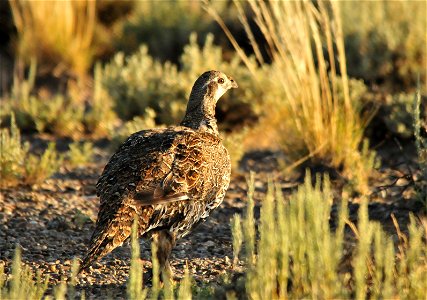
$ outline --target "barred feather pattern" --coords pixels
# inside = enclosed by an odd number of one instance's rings
[[[209,71],[202,75],[194,85],[189,102],[192,106],[187,112],[182,125],[161,129],[155,129],[139,131],[130,136],[110,159],[96,185],[97,194],[100,199],[100,207],[94,232],[91,238],[89,250],[80,267],[80,271],[86,268],[94,261],[101,258],[123,243],[131,235],[131,228],[135,218],[138,220],[138,233],[140,237],[149,238],[158,232],[167,230],[174,240],[187,235],[196,225],[207,218],[210,212],[222,202],[230,181],[231,168],[229,154],[223,145],[216,126],[216,121],[212,113],[217,99],[211,98],[218,93],[219,88],[227,89],[238,86],[231,78],[218,71]],[[224,78],[230,86],[218,87],[218,78]],[[195,114],[192,119],[188,114]]]

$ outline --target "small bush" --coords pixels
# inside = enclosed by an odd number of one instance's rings
[[[6,128],[0,129],[0,164],[1,186],[13,186],[22,183],[30,185],[41,182],[56,172],[62,163],[62,157],[57,154],[54,143],[49,143],[48,147],[41,157],[29,153],[29,144],[27,143],[21,144],[21,139],[19,130],[16,125],[14,116],[12,113],[10,129]]]
[[[93,156],[94,152],[93,145],[91,142],[87,142],[81,143],[75,142],[69,145],[69,150],[66,157],[69,165],[72,167],[77,167],[82,166],[92,161]]]
[[[394,135],[399,137],[408,139],[412,137],[414,132],[414,124],[412,116],[414,112],[414,98],[413,93],[401,93],[391,96],[392,95],[387,96],[381,112],[379,116],[384,122],[388,130]],[[427,105],[421,105],[421,102],[418,109],[419,113],[419,118],[423,118],[427,117]]]
[[[22,178],[23,174],[22,170],[29,148],[29,144],[27,143],[21,144],[21,139],[19,130],[16,125],[15,120],[14,113],[11,117],[10,129],[4,128],[0,129],[0,168],[1,186],[16,185]]]
[[[159,123],[170,124],[183,114],[186,97],[183,84],[180,80],[176,66],[167,63],[163,65],[149,56],[147,48],[143,45],[138,52],[126,58],[123,53],[116,54],[112,61],[104,67],[102,76],[103,80],[103,86],[114,101],[114,108],[120,118],[130,121],[133,117],[144,114],[145,110],[149,107],[153,108],[157,112],[163,111],[164,118],[160,118]]]
[[[92,96],[88,108],[85,112],[83,121],[87,132],[91,133],[94,136],[107,136],[111,130],[117,122],[117,116],[114,111],[112,107],[113,103],[111,98],[106,91],[102,86],[102,68],[98,63],[95,67],[94,76],[94,84]]]
[[[33,61],[26,79],[22,80],[15,76],[10,97],[3,98],[7,109],[3,117],[4,118],[13,112],[15,114],[18,127],[27,131],[49,132],[59,136],[77,138],[81,136],[84,131],[84,127],[82,123],[84,114],[84,107],[80,104],[74,103],[71,98],[59,94],[50,99],[42,99],[31,94],[34,88],[34,83],[37,66],[37,64]]]
[[[132,121],[128,121],[118,128],[111,129],[110,135],[112,139],[111,147],[115,149],[123,142],[132,134],[138,131],[155,128],[156,127],[155,116],[156,114],[153,109],[147,108],[142,116],[134,117]]]
[[[41,98],[40,96],[33,95],[34,83],[36,71],[36,64],[32,63],[27,79],[20,80],[15,76],[11,92],[10,97],[5,97],[1,103],[2,112],[0,116],[3,120],[7,120],[12,112],[15,114],[17,123],[19,128],[26,131],[36,131],[41,133],[46,132],[61,137],[69,137],[73,139],[81,138],[84,134],[88,133],[97,137],[106,136],[117,123],[117,117],[112,108],[112,102],[109,96],[101,86],[101,70],[98,65],[95,69],[95,76],[92,97],[85,103],[77,101],[70,95],[57,94],[52,97]]]
[[[49,143],[47,148],[41,156],[36,155],[32,154],[28,154],[24,166],[25,171],[23,183],[26,184],[31,185],[43,182],[47,178],[48,178],[56,172],[62,164],[63,157],[56,152],[56,143]]]

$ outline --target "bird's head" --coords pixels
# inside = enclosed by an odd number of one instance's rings
[[[198,129],[205,124],[215,122],[215,126],[216,128],[215,113],[215,106],[220,97],[224,95],[229,89],[239,87],[233,78],[219,71],[211,70],[212,71],[207,71],[200,76],[195,82],[192,89],[187,107],[186,114],[181,124],[181,125],[190,127],[196,129]]]
[[[206,96],[215,100],[218,101],[221,96],[227,91],[232,88],[237,88],[238,86],[232,77],[228,76],[222,72],[218,71],[211,70],[204,73],[197,79],[193,86],[191,94],[194,94]],[[192,98],[190,95],[190,99]]]

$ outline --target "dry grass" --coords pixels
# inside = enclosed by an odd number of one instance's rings
[[[92,41],[96,19],[95,15],[96,1],[87,0],[81,1],[64,0],[46,1],[33,1],[9,0],[13,16],[14,22],[18,32],[18,39],[16,43],[18,57],[26,63],[30,59],[36,58],[45,69],[41,69],[38,71],[53,71],[54,75],[59,75],[71,68],[71,70],[78,74],[84,74],[91,64],[93,52],[92,47]]]
[[[222,26],[244,62],[254,76],[253,81],[263,85],[270,91],[265,97],[265,117],[263,121],[270,128],[275,128],[275,137],[281,148],[298,163],[308,159],[338,168],[342,167],[346,176],[355,179],[360,190],[367,190],[367,175],[372,167],[368,162],[373,161],[370,154],[366,157],[359,150],[363,137],[363,133],[366,122],[360,115],[361,105],[357,98],[352,100],[347,74],[343,38],[339,8],[334,2],[320,1],[315,5],[309,1],[250,1],[246,11],[240,2],[235,1],[241,21],[251,42],[256,58],[256,62],[245,54],[213,9],[208,6],[208,10]],[[249,16],[253,17],[267,43],[267,47],[272,59],[272,65],[267,67],[261,52],[262,45],[257,43],[249,26]],[[257,70],[257,63],[263,66],[264,73],[261,79]],[[269,78],[271,82],[265,83],[265,78]]]

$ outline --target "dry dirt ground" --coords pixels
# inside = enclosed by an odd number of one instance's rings
[[[52,178],[37,186],[29,187],[19,187],[1,190],[0,201],[0,263],[5,265],[6,273],[10,272],[11,263],[16,246],[21,248],[23,260],[34,269],[50,275],[50,283],[54,285],[69,274],[73,257],[81,258],[86,250],[96,219],[98,203],[95,193],[95,183],[110,155],[105,151],[100,149],[94,163],[87,167],[71,170],[63,169]],[[177,243],[172,255],[172,264],[178,277],[182,276],[184,264],[188,264],[190,271],[198,286],[216,286],[220,284],[224,274],[234,272],[232,265],[232,244],[230,226],[230,220],[234,213],[241,213],[245,210],[247,186],[246,179],[251,169],[257,174],[255,182],[257,206],[254,214],[259,217],[259,204],[266,189],[269,177],[279,182],[285,194],[292,192],[303,177],[298,175],[286,178],[278,172],[277,153],[267,151],[252,154],[244,159],[240,174],[234,175],[225,199],[220,208],[213,212],[206,222],[197,227],[192,233]],[[125,298],[129,266],[130,248],[127,243],[93,265],[89,271],[80,275],[77,289],[78,295],[84,290],[85,296],[90,299],[108,295],[113,298]],[[410,187],[403,193],[401,186],[407,184],[408,180],[402,179],[394,187],[375,193],[369,206],[370,217],[381,222],[390,234],[396,232],[390,218],[394,213],[403,231],[408,223],[409,213],[413,212],[425,220],[425,211],[423,206],[410,198]],[[382,154],[387,166],[379,170],[374,186],[386,185],[392,183],[394,179],[407,173],[407,166],[413,166],[413,161],[399,161],[403,156],[388,150],[386,154]],[[142,241],[141,254],[146,269],[151,269],[149,243]],[[358,203],[349,204],[351,219],[356,220]],[[339,174],[331,177],[340,186]],[[336,214],[335,207],[332,211],[332,220]],[[393,162],[392,169],[387,161]]]

